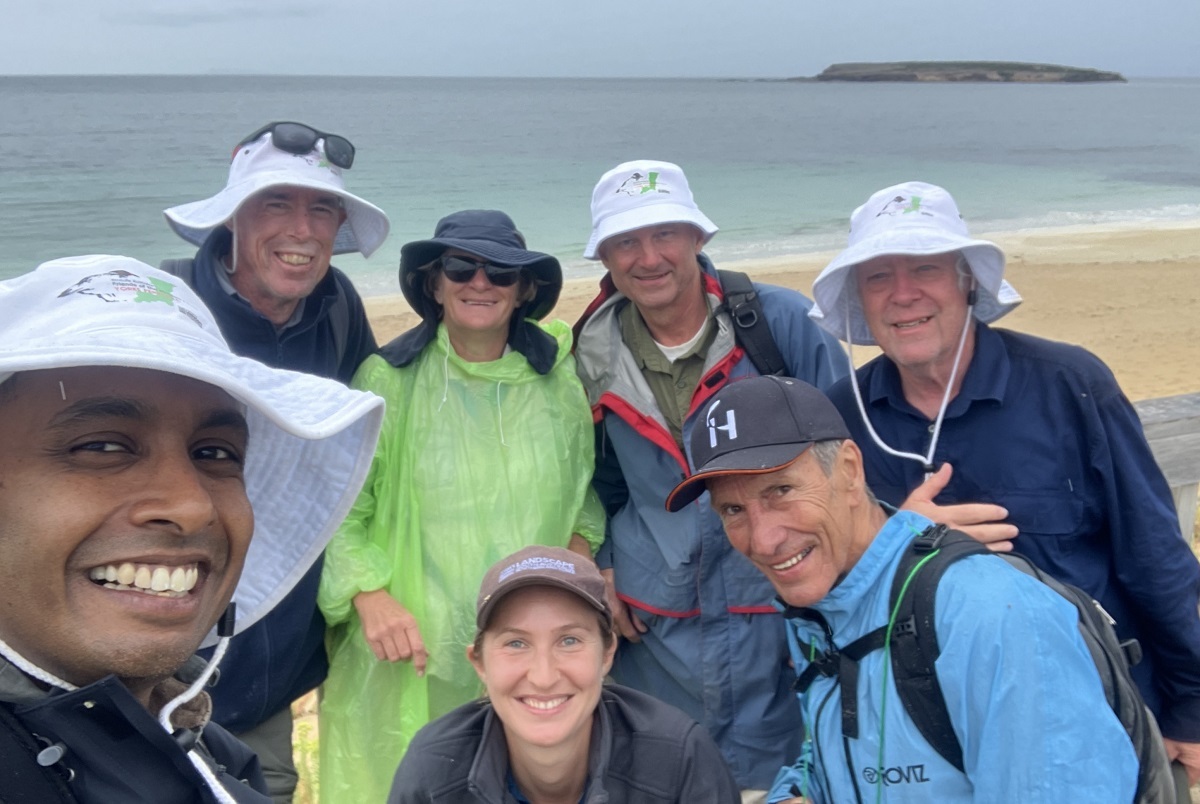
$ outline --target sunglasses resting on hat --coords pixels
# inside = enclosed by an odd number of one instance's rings
[[[453,282],[461,284],[470,282],[478,270],[482,269],[488,281],[493,285],[499,287],[507,287],[516,283],[519,278],[521,270],[520,266],[504,266],[482,261],[477,261],[466,257],[456,255],[441,257],[441,269],[446,278]]]
[[[278,150],[297,155],[305,155],[313,151],[319,139],[324,141],[324,153],[329,162],[338,167],[345,169],[351,169],[355,155],[355,148],[349,140],[342,136],[323,132],[301,123],[284,121],[270,123],[258,129],[240,141],[234,150],[234,154],[240,148],[259,139],[263,134],[270,133],[272,143]]]

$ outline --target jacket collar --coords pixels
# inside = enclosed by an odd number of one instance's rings
[[[502,724],[489,703],[484,703],[486,713],[480,743],[468,775],[469,790],[489,804],[503,804],[506,800],[509,763],[507,745]],[[588,760],[589,773],[585,804],[607,804],[609,799],[604,783],[610,763],[613,738],[611,718],[606,705],[607,692],[602,689],[592,727]]]
[[[965,413],[974,401],[988,401],[1003,402],[1011,370],[1010,361],[1003,341],[998,333],[982,322],[975,322],[975,344],[972,358],[965,370],[960,391],[947,407],[946,418],[954,418]],[[871,372],[868,387],[863,390],[868,404],[876,406],[886,402],[890,407],[921,416],[906,400],[903,393],[899,371],[894,362],[885,356],[879,356],[878,360],[879,370]]]
[[[4,656],[0,654],[0,702],[26,706],[48,701],[63,694],[60,690],[48,689],[26,674]],[[193,656],[173,676],[159,683],[151,692],[151,714],[155,716],[164,705],[187,689],[193,673],[206,663],[201,657]],[[172,723],[175,727],[196,730],[203,729],[211,719],[212,705],[209,695],[203,691],[181,704],[172,715]],[[109,676],[80,689],[110,689],[115,677]]]

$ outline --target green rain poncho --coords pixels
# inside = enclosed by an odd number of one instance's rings
[[[425,723],[482,694],[479,681],[464,652],[474,637],[475,602],[481,578],[492,563],[530,543],[566,546],[572,533],[580,533],[596,550],[604,536],[604,513],[590,485],[594,456],[593,420],[570,353],[571,333],[565,322],[553,321],[541,324],[559,343],[555,365],[547,375],[537,375],[521,352],[511,351],[492,363],[466,363],[450,348],[444,325],[412,364],[397,369],[378,356],[369,357],[356,373],[351,386],[376,392],[387,401],[387,412],[373,465],[355,506],[327,549],[318,602],[328,622],[329,674],[323,689],[319,724],[321,801],[342,804],[385,801],[397,765],[411,738]],[[358,592],[384,588],[415,616],[430,657],[425,677],[417,677],[411,662],[378,661],[365,639],[352,599]]]

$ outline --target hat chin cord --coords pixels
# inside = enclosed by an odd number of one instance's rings
[[[158,719],[161,726],[174,737],[174,731],[170,723],[170,717],[179,706],[196,696],[207,682],[225,653],[232,635],[235,616],[235,605],[230,603],[218,624],[219,639],[212,658],[198,677],[186,690],[166,704],[161,711]],[[43,683],[69,692],[79,690],[78,686],[70,683],[37,666],[6,643],[0,639],[0,654],[27,675]],[[205,781],[219,804],[237,804],[236,800],[226,790],[207,763],[194,749],[194,745],[184,748],[190,761]]]
[[[230,601],[217,625],[219,638],[213,654],[203,670],[189,687],[166,704],[159,713],[158,721],[165,731],[177,740],[184,749],[190,762],[204,779],[219,804],[236,804],[236,800],[228,793],[204,758],[195,751],[194,740],[189,744],[180,740],[171,724],[170,718],[176,709],[184,703],[196,697],[207,683],[225,654],[233,634],[236,616],[236,604]]]
[[[927,453],[923,455],[894,449],[883,441],[874,428],[867,414],[857,379],[857,373],[854,367],[849,296],[844,294],[845,301],[846,341],[851,367],[850,382],[861,419],[875,444],[886,453],[896,457],[916,461],[923,465],[926,481],[934,473],[936,468],[933,464],[933,457],[940,437],[942,425],[958,373],[967,335],[970,329],[977,293],[975,281],[973,277],[967,296],[967,309],[952,368],[935,421]]]
[[[231,249],[229,257],[229,262],[228,266],[224,266],[227,275],[231,276],[236,272],[237,266],[238,242],[238,233],[236,227],[231,230],[232,235],[231,244]]]
[[[39,667],[23,656],[0,638],[0,654],[12,664],[31,677],[47,685],[67,691],[73,691],[79,688]]]

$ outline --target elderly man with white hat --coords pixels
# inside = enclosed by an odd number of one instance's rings
[[[128,258],[103,255],[56,260],[0,285],[0,549],[0,796],[7,802],[144,802],[156,804],[265,804],[269,799],[254,755],[210,720],[211,704],[205,689],[232,636],[254,626],[302,579],[350,508],[369,469],[382,420],[383,400],[329,380],[272,368],[232,353],[202,302],[177,278]],[[203,641],[217,646],[209,662],[192,656]],[[222,683],[240,671],[225,666]]]
[[[972,535],[1001,549],[1016,549],[1052,575],[1087,590],[1115,619],[1122,639],[1138,639],[1146,657],[1132,672],[1166,739],[1169,754],[1185,763],[1194,783],[1200,774],[1200,567],[1181,536],[1170,490],[1145,440],[1138,417],[1108,368],[1083,348],[988,326],[1022,301],[1003,277],[1006,257],[994,243],[971,238],[951,194],[936,185],[912,181],[880,190],[852,214],[849,244],[815,280],[812,320],[850,344],[877,344],[884,352],[829,392],[863,452],[868,483],[884,502],[916,508],[936,519],[975,525]]]
[[[334,254],[357,252],[369,257],[386,239],[390,224],[382,210],[346,190],[343,174],[352,167],[356,150],[347,138],[295,122],[272,122],[248,135],[234,149],[225,187],[212,197],[164,210],[168,224],[183,240],[200,247],[193,258],[163,261],[162,268],[185,279],[209,308],[234,352],[270,365],[348,382],[361,362],[378,348],[362,304],[348,277],[329,263]],[[216,719],[252,745],[260,755],[276,801],[287,802],[298,779],[292,760],[290,703],[322,682],[329,668],[323,645],[325,624],[316,607],[320,561],[264,623],[234,641],[225,664],[240,668],[234,679],[214,689]]]
[[[705,424],[702,413],[705,401],[728,383],[763,373],[747,353],[760,345],[734,322],[753,325],[777,347],[783,372],[826,388],[849,370],[837,344],[805,317],[812,303],[798,292],[746,281],[760,308],[751,315],[728,309],[736,276],[717,271],[701,250],[718,229],[697,206],[682,169],[668,161],[640,160],[622,164],[601,176],[592,198],[593,232],[583,256],[604,262],[601,292],[576,327],[578,369],[598,424],[597,466],[594,483],[611,516],[607,538],[597,557],[610,588],[615,622],[624,639],[613,664],[613,678],[682,709],[711,732],[748,800],[761,800],[781,764],[791,761],[801,733],[784,643],[784,631],[771,586],[747,559],[732,549],[706,497],[675,514],[665,511],[666,496],[688,470],[688,434]]]

